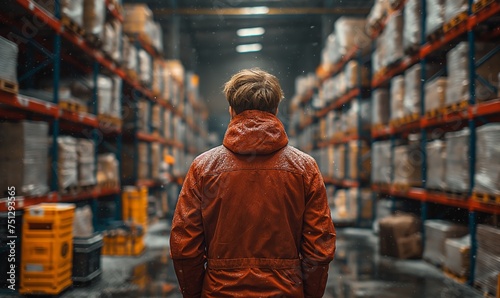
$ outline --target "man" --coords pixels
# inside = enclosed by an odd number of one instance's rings
[[[222,145],[199,156],[191,165],[178,200],[173,221],[170,241],[172,257],[183,297],[322,297],[326,284],[329,264],[333,259],[335,248],[335,232],[327,202],[325,186],[317,165],[311,157],[288,145],[288,139],[282,124],[276,116],[283,93],[276,77],[259,69],[247,69],[235,74],[225,85],[224,92],[230,107],[231,120]]]

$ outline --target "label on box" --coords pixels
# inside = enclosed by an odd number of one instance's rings
[[[44,209],[42,208],[31,208],[30,211],[30,215],[33,216],[43,216],[44,214]]]
[[[43,272],[44,270],[44,269],[43,265],[39,264],[27,264],[26,267],[26,271],[29,272]]]

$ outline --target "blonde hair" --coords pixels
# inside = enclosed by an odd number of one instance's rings
[[[238,114],[246,110],[260,110],[276,114],[278,106],[283,97],[283,92],[280,86],[279,81],[276,77],[258,68],[254,68],[250,69],[244,69],[233,75],[229,81],[225,83],[223,91],[232,109]]]

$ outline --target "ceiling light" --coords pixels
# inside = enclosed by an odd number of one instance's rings
[[[236,51],[239,53],[256,52],[261,50],[262,49],[262,45],[258,43],[254,43],[256,44],[247,44],[239,45],[236,47]]]
[[[237,35],[241,37],[258,36],[262,35],[265,33],[265,29],[262,27],[256,27],[252,28],[245,28],[237,30]]]
[[[242,14],[266,14],[269,12],[269,8],[265,6],[259,6],[255,7],[251,7],[243,8],[242,9],[244,13]]]

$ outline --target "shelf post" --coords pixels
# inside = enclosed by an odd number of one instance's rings
[[[470,273],[468,283],[469,285],[473,286],[475,274],[475,266],[477,254],[477,215],[475,211],[469,211],[469,231],[471,240],[470,255]]]
[[[427,176],[427,146],[426,148],[427,140],[427,131],[424,127],[421,130],[421,141],[420,139],[421,148],[420,148],[422,156],[421,172],[422,178],[422,188],[426,190]],[[427,82],[427,71],[426,67],[427,63],[426,57],[420,60],[421,69],[420,96],[420,119],[425,115],[425,85]],[[420,23],[421,32],[420,41],[420,47],[424,46],[426,39],[426,13],[427,9],[426,0],[421,0]],[[425,241],[426,237],[425,232],[425,222],[428,216],[428,203],[425,201],[421,201],[421,224],[422,244],[422,248],[425,248]]]
[[[54,38],[54,44],[53,67],[53,101],[55,105],[59,105],[59,85],[60,75],[61,53],[61,35],[56,31]],[[58,139],[60,130],[59,125],[59,119],[60,118],[56,117],[53,122],[52,143],[51,154],[52,158],[51,169],[52,174],[51,185],[51,191],[59,191],[58,174]],[[60,19],[60,9],[59,0],[56,0],[54,8],[55,16]]]

